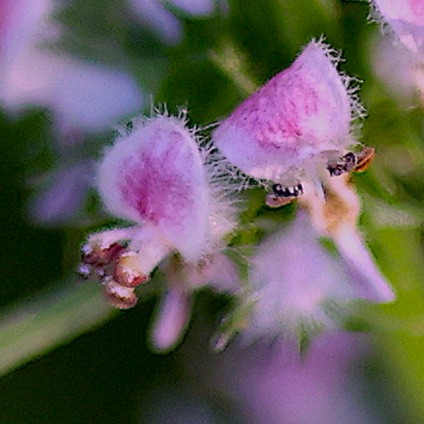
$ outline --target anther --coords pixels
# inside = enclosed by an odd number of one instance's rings
[[[327,168],[331,176],[339,176],[350,171],[354,170],[357,165],[358,161],[357,156],[353,152],[349,152],[341,157],[336,163],[328,163]]]
[[[280,207],[292,202],[294,200],[300,195],[303,194],[303,187],[301,182],[294,186],[286,187],[279,183],[277,183],[272,186],[272,192],[267,195],[266,202],[267,206],[275,208]]]

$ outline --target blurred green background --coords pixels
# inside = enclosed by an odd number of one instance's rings
[[[364,307],[359,327],[369,329],[375,348],[373,357],[357,367],[367,385],[366,398],[379,410],[384,423],[424,423],[424,250],[423,246],[424,170],[423,110],[418,101],[406,109],[376,77],[372,69],[371,39],[380,31],[379,25],[367,23],[369,4],[361,1],[315,0],[231,0],[228,12],[198,19],[177,12],[184,26],[184,40],[176,46],[164,46],[155,35],[130,19],[127,6],[120,0],[75,0],[55,17],[68,28],[57,47],[88,60],[112,65],[126,62],[145,93],[151,93],[155,104],[166,103],[169,111],[175,112],[180,105],[187,106],[191,125],[206,125],[225,116],[254,89],[291,63],[304,45],[324,34],[329,45],[344,52],[341,70],[363,81],[359,95],[368,113],[363,126],[361,141],[377,149],[377,158],[369,171],[354,177],[364,205],[362,229],[380,267],[396,289],[398,300],[392,305]],[[89,231],[106,222],[94,193],[90,194],[81,216],[62,226],[40,227],[28,219],[28,204],[39,188],[31,182],[62,163],[55,150],[50,111],[33,108],[17,119],[0,112],[0,172],[2,208],[0,222],[2,237],[0,263],[0,424],[71,423],[140,423],[144,421],[140,410],[151,392],[161,387],[185,381],[184,359],[179,350],[166,355],[156,355],[149,352],[146,342],[148,323],[154,307],[154,299],[143,300],[134,310],[115,312],[104,302],[97,285],[79,282],[74,271],[78,263],[80,244]],[[207,329],[216,324],[228,302],[207,292],[197,296],[195,321]],[[113,136],[112,131],[87,140],[84,155],[95,158]],[[224,414],[215,422],[238,422],[237,418]],[[206,351],[207,345],[196,348]]]

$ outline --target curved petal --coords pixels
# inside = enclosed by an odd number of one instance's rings
[[[345,226],[335,235],[335,242],[344,261],[346,269],[354,283],[361,297],[374,302],[381,302],[383,303],[395,301],[395,295],[393,290],[378,269],[357,230],[354,228]]]
[[[345,82],[339,75],[335,66],[335,61],[329,48],[322,43],[313,41],[309,44],[290,67],[278,74],[259,90],[242,103],[215,131],[213,136],[216,143],[225,156],[245,173],[258,178],[276,179],[291,168],[302,168],[307,160],[316,155],[329,150],[339,150],[351,144],[350,127],[353,103],[345,86]]]
[[[185,292],[170,288],[165,295],[160,305],[152,330],[152,342],[154,347],[161,351],[170,349],[175,346],[184,334],[184,332],[188,324],[190,316],[191,304],[190,300]]]
[[[360,212],[360,204],[358,196],[349,182],[347,174],[330,178],[323,182],[325,191],[325,198],[321,197],[319,192],[313,186],[305,186],[304,195],[300,201],[308,210],[313,227],[318,234],[331,238],[336,245],[341,255],[343,267],[349,276],[355,289],[355,296],[376,302],[390,302],[394,300],[395,296],[392,289],[378,269],[357,228],[357,223]]]
[[[206,179],[201,158],[194,138],[181,122],[174,118],[160,116],[144,123],[127,136],[120,139],[106,153],[98,168],[97,185],[105,205],[112,214],[118,217],[152,225],[189,261],[196,260],[201,255],[208,236],[209,203]]]

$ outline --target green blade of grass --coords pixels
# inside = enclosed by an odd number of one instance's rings
[[[0,315],[0,376],[33,359],[59,346],[71,341],[81,334],[98,326],[114,314],[114,310],[104,299],[98,286],[93,284],[81,284],[69,281],[65,284],[61,283],[29,300],[19,302]]]

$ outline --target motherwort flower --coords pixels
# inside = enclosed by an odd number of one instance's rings
[[[376,267],[357,229],[357,222],[360,211],[359,199],[349,182],[349,171],[364,171],[374,155],[374,148],[364,148],[357,153],[347,150],[356,144],[351,127],[352,120],[363,113],[352,90],[348,88],[349,79],[338,74],[333,53],[324,43],[312,41],[289,68],[277,75],[238,107],[233,113],[218,126],[213,135],[215,142],[229,160],[250,176],[271,182],[267,202],[270,207],[278,207],[299,197],[299,204],[309,212],[312,224],[310,228],[304,221],[295,223],[292,228],[265,243],[255,257],[251,278],[252,286],[260,293],[255,308],[260,325],[271,329],[284,327],[283,323],[292,328],[291,323],[307,321],[325,323],[323,304],[330,302],[339,304],[358,296],[379,302],[393,301],[393,292]],[[341,256],[340,260],[332,259],[317,243],[316,238],[325,236],[333,239]],[[353,280],[357,287],[352,286]]]
[[[407,48],[416,53],[423,53],[424,45],[424,0],[372,0],[372,5],[374,8],[376,19],[384,22],[396,35],[399,39]]]
[[[362,113],[362,109],[353,94],[353,90],[347,88],[350,79],[339,75],[335,66],[337,59],[334,52],[321,42],[312,41],[290,67],[278,74],[259,90],[239,105],[233,113],[218,126],[213,135],[216,144],[229,160],[247,174],[256,177],[289,183],[307,173],[315,175],[324,163],[324,170],[328,163],[344,155],[346,148],[355,143],[351,133],[351,120]]]
[[[30,5],[25,0],[4,0],[1,5],[0,34],[0,105],[12,113],[18,112],[28,106],[42,106],[51,109],[54,115],[56,129],[63,134],[72,131],[94,133],[108,129],[120,118],[140,109],[142,102],[141,92],[134,78],[125,70],[89,63],[66,54],[49,49],[46,44],[56,41],[64,30],[52,18],[53,13],[57,12],[57,5],[50,0],[34,0]]]
[[[378,35],[371,40],[367,57],[371,58],[371,64],[375,74],[389,92],[403,107],[408,108],[417,104],[417,99],[419,103],[424,104],[424,63],[423,58],[408,49],[402,44],[394,43],[393,37]]]
[[[374,0],[372,4],[375,19],[383,22],[385,27],[391,30],[391,35],[374,41],[371,47],[374,70],[377,75],[397,98],[406,105],[413,104],[417,93],[422,103],[424,96],[424,0],[395,0],[391,1],[381,0]]]
[[[177,341],[189,318],[189,292],[205,284],[214,284],[215,288],[231,291],[238,280],[236,270],[231,261],[222,252],[226,245],[223,238],[236,227],[235,205],[229,193],[219,185],[222,176],[216,154],[211,151],[201,153],[193,132],[189,131],[181,119],[167,116],[158,116],[152,119],[136,122],[132,132],[119,138],[113,146],[107,150],[98,167],[97,184],[100,195],[107,210],[116,217],[131,221],[135,224],[127,228],[113,229],[91,235],[83,248],[83,264],[80,270],[88,277],[95,277],[102,283],[106,294],[115,305],[122,308],[134,306],[137,300],[134,288],[148,280],[153,270],[160,264],[167,278],[167,292],[160,308],[153,333],[154,343],[157,348],[167,348]]]
[[[283,229],[265,239],[256,252],[251,261],[250,283],[251,283],[253,307],[249,325],[243,333],[246,339],[267,338],[272,340],[282,334],[291,337],[336,328],[353,302],[362,299],[377,301],[387,300],[391,295],[390,289],[383,283],[377,288],[363,283],[364,277],[356,275],[350,266],[339,257],[333,255],[319,242],[319,236],[312,226],[305,212],[301,211],[292,223]],[[364,263],[364,267],[371,266]]]

